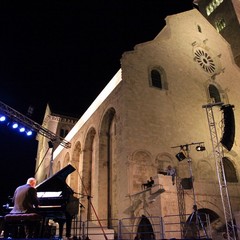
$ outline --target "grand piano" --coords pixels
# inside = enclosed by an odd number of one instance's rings
[[[68,175],[76,170],[71,164],[69,164],[51,177],[45,180],[36,186],[39,203],[39,207],[38,211],[43,217],[43,222],[41,232],[41,237],[48,237],[47,235],[48,223],[50,219],[59,224],[59,237],[62,238],[63,232],[63,227],[66,222],[66,235],[71,233],[71,224],[73,216],[78,215],[79,205],[79,199],[73,196],[74,192],[66,183],[66,179]]]

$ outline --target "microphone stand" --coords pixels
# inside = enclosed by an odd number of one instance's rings
[[[80,226],[79,231],[81,236],[82,235],[82,231],[81,233],[82,229],[82,209],[85,208],[79,201],[80,209]],[[82,239],[80,235],[79,238],[79,240],[81,240]]]
[[[74,193],[82,196],[83,197],[87,197],[88,202],[87,215],[87,233],[86,238],[82,238],[85,240],[90,240],[89,236],[88,235],[88,231],[89,225],[90,215],[89,217],[90,211],[89,211],[91,204],[91,200],[92,196],[79,193],[74,192]],[[80,203],[80,231],[81,233],[82,217],[82,208],[86,208]],[[81,236],[80,239],[78,240],[81,240]]]
[[[89,211],[91,204],[90,206],[91,202],[91,199],[92,197],[88,195],[87,196],[88,204],[87,219],[87,235],[85,240],[90,240],[90,238],[88,237],[89,223],[90,217],[89,214],[90,216],[90,211]]]

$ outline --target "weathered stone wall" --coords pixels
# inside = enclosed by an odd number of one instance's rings
[[[71,149],[58,148],[54,156],[54,164],[55,170],[71,162],[78,172],[66,181],[73,187],[75,192],[92,196],[91,201],[95,211],[90,207],[84,209],[83,218],[86,219],[88,213],[92,219],[96,219],[95,210],[99,218],[109,219],[114,218],[130,218],[143,215],[147,216],[173,214],[179,214],[176,185],[167,185],[162,188],[170,188],[149,204],[143,205],[143,199],[134,199],[130,196],[141,192],[141,184],[151,176],[156,176],[170,164],[175,167],[179,178],[187,178],[193,175],[196,200],[199,209],[209,209],[216,213],[224,224],[224,213],[219,188],[216,166],[206,111],[202,106],[211,102],[208,89],[209,84],[216,86],[220,92],[221,100],[226,104],[234,104],[236,123],[239,119],[240,97],[238,92],[240,88],[240,75],[239,68],[235,65],[229,45],[196,9],[166,18],[167,25],[153,40],[136,46],[133,51],[124,53],[121,62],[121,71],[114,77],[121,78],[109,94],[100,94],[101,102],[89,117],[83,116],[66,138],[72,143]],[[231,151],[224,150],[224,155],[230,159],[236,171],[239,180],[240,161],[239,156],[239,132],[236,124],[236,133],[234,145]],[[233,212],[239,212],[239,181],[228,185]],[[151,69],[156,67],[161,70],[165,88],[159,89],[150,86],[150,75]],[[187,160],[180,162],[174,156],[179,152],[181,145],[189,145],[189,152],[191,159],[191,166]],[[214,113],[218,137],[221,137],[222,114],[219,107],[214,107]],[[192,190],[186,190],[185,200],[186,213],[191,213],[194,202]],[[207,151],[201,152],[196,152],[194,143],[203,141]],[[89,202],[84,197],[81,201],[83,205],[88,206]]]

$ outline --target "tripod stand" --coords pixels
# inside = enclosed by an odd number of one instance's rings
[[[200,231],[200,225],[201,227],[201,228],[204,232],[206,238],[208,239],[208,235],[206,231],[203,223],[201,217],[200,217],[198,212],[197,205],[193,205],[193,212],[190,216],[189,221],[187,223],[187,229],[185,231],[184,237],[194,237],[194,239],[199,238],[200,240],[201,236]],[[190,235],[192,236],[189,236],[189,230],[191,230]]]
[[[194,145],[199,143],[193,143],[191,144],[187,144],[183,146],[182,147],[181,145],[182,151],[185,146],[186,157],[188,162],[190,175],[191,182],[192,186],[193,198],[194,199],[193,212],[190,216],[188,223],[188,227],[185,233],[185,236],[183,237],[187,237],[188,231],[190,227],[192,235],[191,237],[198,238],[200,239],[201,238],[200,233],[200,226],[204,233],[206,238],[208,238],[208,235],[205,228],[201,218],[199,215],[197,206],[196,202],[195,189],[194,191],[193,177],[191,159],[189,155],[189,145]]]

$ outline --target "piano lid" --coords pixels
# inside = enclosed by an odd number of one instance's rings
[[[68,165],[56,173],[51,177],[45,180],[36,186],[36,188],[38,192],[57,191],[63,191],[70,190],[73,194],[73,190],[66,184],[66,179],[68,175],[76,170],[70,163],[69,165]]]

